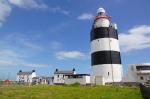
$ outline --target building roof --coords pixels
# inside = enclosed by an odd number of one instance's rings
[[[34,72],[20,72],[18,73],[16,74],[18,75],[30,75]]]
[[[74,74],[74,71],[70,70],[71,71],[55,71],[54,75],[55,74]]]
[[[47,77],[42,76],[38,77],[34,77],[31,79],[53,79],[55,77]]]
[[[34,70],[33,70],[30,72],[22,72],[22,70],[18,70],[20,71],[16,74],[19,75],[30,75],[34,72],[36,71]]]
[[[129,66],[133,65],[136,66],[150,66],[150,63],[139,63],[137,64],[130,64]]]

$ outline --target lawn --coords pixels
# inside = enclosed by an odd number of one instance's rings
[[[81,87],[70,86],[52,85],[34,85],[32,86],[4,86],[0,87],[0,99],[143,99],[139,88],[135,87],[125,87],[107,86],[79,86]]]

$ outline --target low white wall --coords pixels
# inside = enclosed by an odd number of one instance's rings
[[[68,78],[68,76],[65,76],[65,84],[75,84],[73,83],[79,82],[79,83],[84,85],[88,83],[90,83],[90,76],[83,76],[83,78]]]

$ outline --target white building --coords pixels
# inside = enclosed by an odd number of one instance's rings
[[[58,70],[57,68],[54,74],[54,84],[64,84],[65,82],[65,75],[67,75],[76,74],[75,69],[66,71],[58,71]]]
[[[17,74],[16,81],[23,82],[32,82],[32,78],[35,77],[36,77],[36,75],[35,70],[34,70],[30,72],[22,72],[22,70],[20,70]]]
[[[90,84],[90,75],[88,74],[76,74],[72,75],[65,75],[65,84],[73,84],[77,82],[78,82],[83,85]]]
[[[132,64],[128,66],[128,72],[125,76],[124,74],[123,81],[124,82],[146,82],[150,81],[150,63],[142,63],[140,64]]]
[[[55,77],[47,77],[42,76],[38,77],[34,77],[32,78],[32,82],[36,83],[37,84],[53,84],[53,78]]]

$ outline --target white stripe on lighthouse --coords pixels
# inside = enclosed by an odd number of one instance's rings
[[[120,42],[116,39],[112,38],[99,38],[101,39],[96,39],[91,42],[91,53],[99,51],[111,51],[109,50],[113,51],[117,51],[120,52],[119,43]]]

